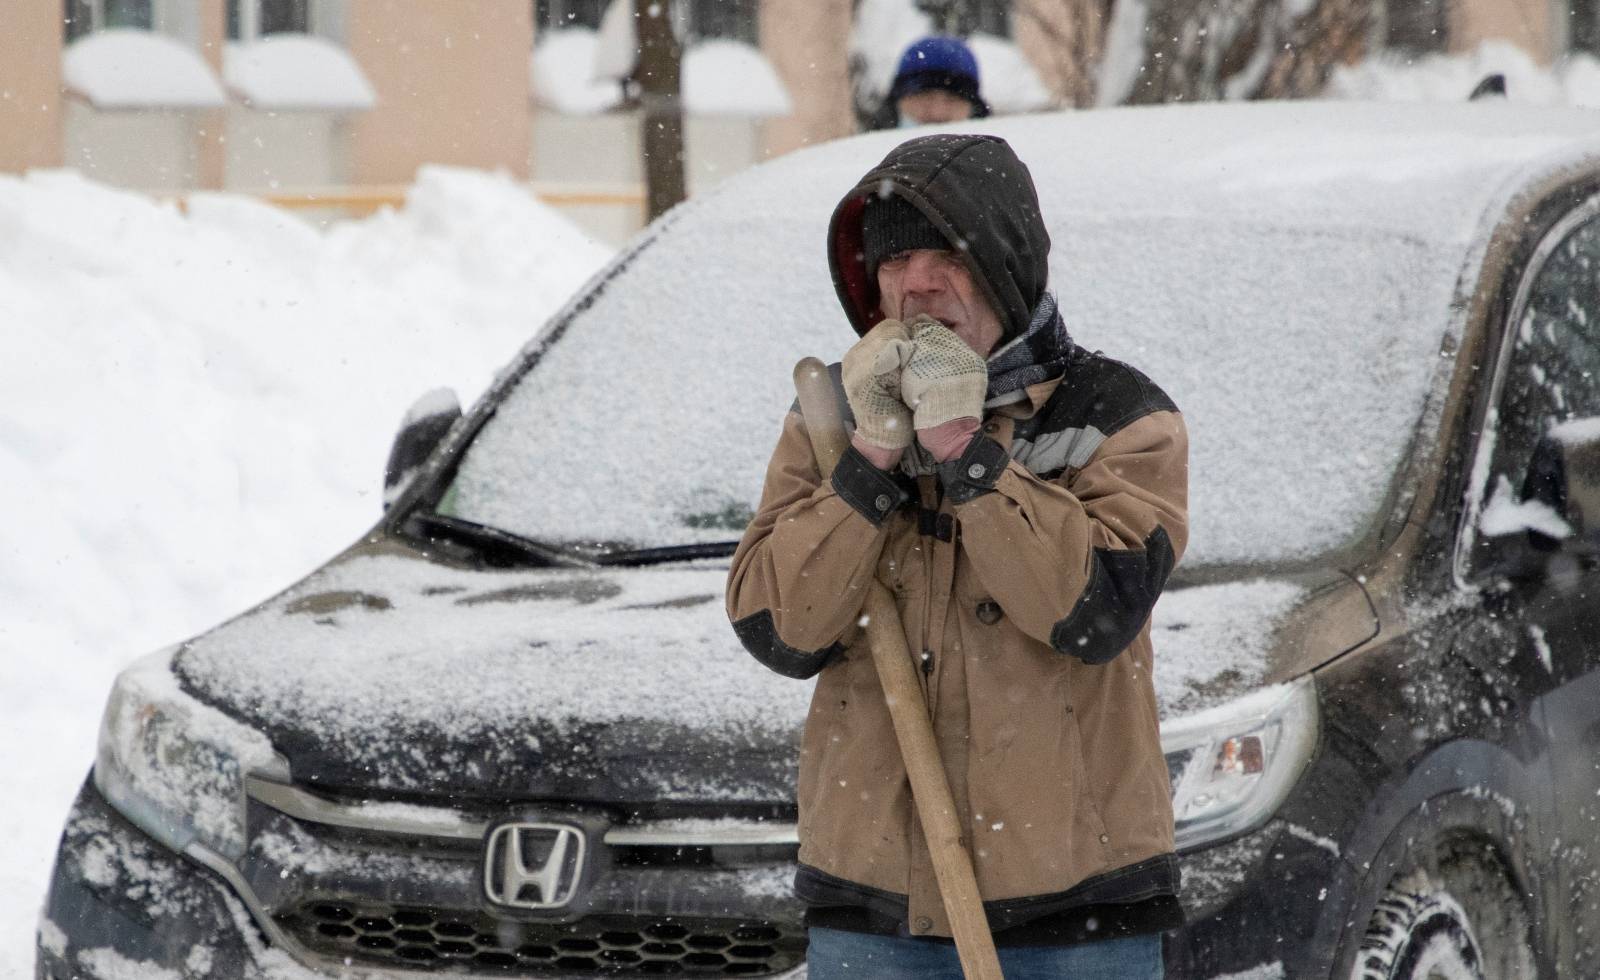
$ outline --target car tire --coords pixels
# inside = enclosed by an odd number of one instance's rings
[[[1351,974],[1352,980],[1523,980],[1537,975],[1525,906],[1495,863],[1472,859],[1458,851],[1428,870],[1414,870],[1393,879],[1375,904]]]
[[[1359,952],[1353,980],[1486,980],[1482,967],[1483,957],[1468,916],[1457,900],[1444,890],[1418,894],[1409,889],[1390,885],[1376,905]]]

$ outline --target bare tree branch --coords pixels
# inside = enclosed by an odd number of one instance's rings
[[[1253,98],[1306,97],[1320,92],[1335,66],[1359,59],[1366,50],[1377,0],[1319,0],[1306,11],[1291,0],[1166,0],[1151,3],[1145,34],[1146,45],[1140,80],[1127,101],[1138,103]]]

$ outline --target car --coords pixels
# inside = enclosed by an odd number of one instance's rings
[[[1600,976],[1600,725],[1600,551],[1600,117],[1586,110],[1493,105],[1305,103],[1135,108],[986,120],[963,125],[1006,137],[1032,169],[1053,240],[1051,280],[1075,339],[1137,365],[1175,398],[1191,432],[1191,545],[1153,616],[1154,647],[1187,923],[1164,940],[1169,977]],[[93,768],[67,819],[37,937],[40,980],[119,976],[142,963],[178,976],[804,976],[805,939],[791,881],[797,844],[794,780],[810,685],[766,672],[738,646],[721,603],[730,553],[755,504],[800,356],[839,354],[853,339],[826,272],[825,227],[835,201],[898,140],[891,132],[811,148],[751,169],[653,223],[541,330],[465,416],[449,394],[425,397],[407,419],[390,457],[386,512],[370,532],[306,579],[213,630],[129,665],[110,692]]]

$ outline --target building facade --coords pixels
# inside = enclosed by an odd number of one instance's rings
[[[642,178],[638,113],[615,78],[581,77],[598,61],[626,59],[626,37],[606,25],[627,18],[632,0],[155,0],[4,0],[8,30],[0,33],[0,172],[67,165],[108,183],[163,193],[206,188],[263,191],[335,186],[405,185],[422,164],[437,163],[490,169],[546,184],[635,187]],[[691,194],[765,157],[855,131],[866,73],[898,52],[862,50],[863,23],[923,24],[1002,39],[1018,53],[1041,87],[1027,107],[1094,105],[1101,48],[1118,0],[675,0],[673,15],[685,45],[686,162]],[[1485,39],[1508,39],[1545,64],[1572,50],[1600,52],[1600,0],[1372,0],[1370,45],[1420,52],[1469,50]],[[606,237],[616,240],[639,224],[636,209],[624,204],[589,220]],[[888,30],[876,36],[879,48],[895,48],[905,39]],[[781,94],[754,99],[756,88]]]

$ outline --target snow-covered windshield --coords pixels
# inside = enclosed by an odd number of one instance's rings
[[[1166,389],[1186,415],[1191,437],[1191,535],[1186,564],[1303,563],[1350,544],[1380,513],[1442,365],[1441,342],[1459,323],[1458,283],[1476,259],[1508,177],[1559,144],[1538,120],[1445,107],[1393,107],[1391,118],[1335,105],[1197,107],[1184,119],[1136,110],[987,121],[979,128],[1008,138],[1032,169],[1052,237],[1051,282],[1077,341],[1131,362]],[[904,135],[889,132],[814,148],[744,174],[686,207],[581,309],[501,404],[471,444],[439,511],[552,544],[652,548],[737,539],[758,499],[765,467],[792,396],[790,369],[805,354],[836,361],[855,338],[834,297],[823,245],[833,204]]]

